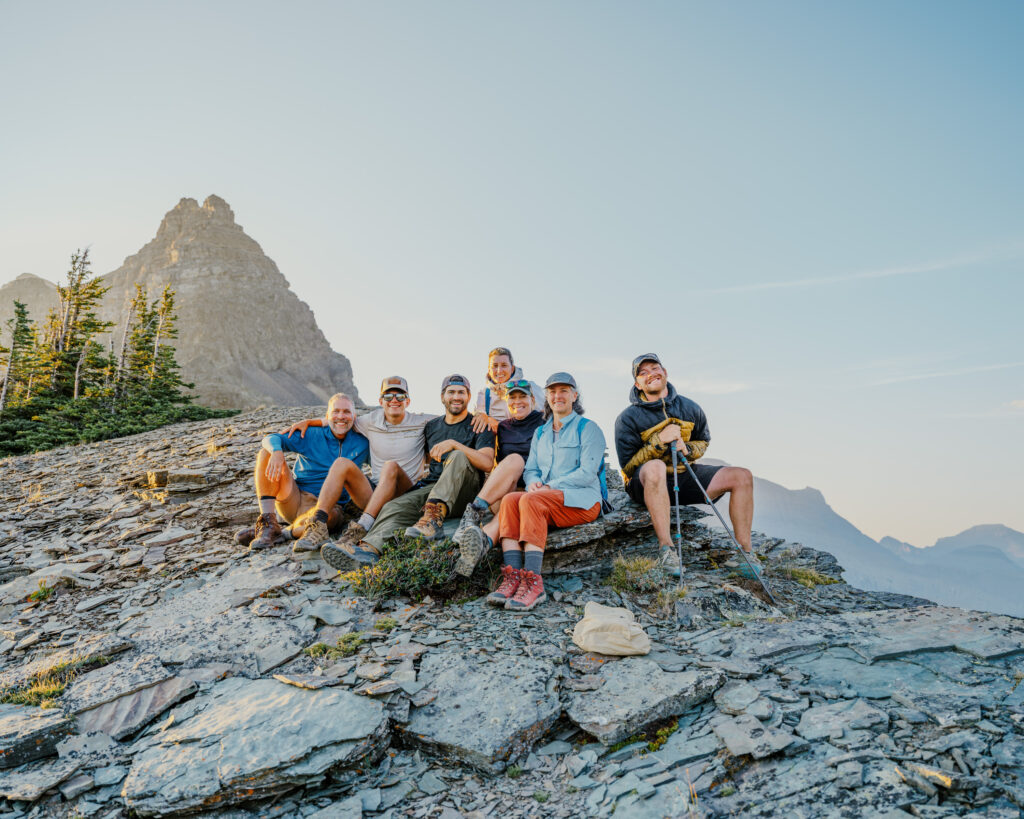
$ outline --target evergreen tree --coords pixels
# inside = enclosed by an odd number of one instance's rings
[[[31,362],[31,355],[34,345],[34,334],[31,320],[28,316],[26,305],[22,302],[14,300],[15,315],[6,322],[11,336],[11,348],[3,348],[3,364],[5,368],[3,385],[0,389],[0,414],[1,416],[9,400],[15,400],[19,397],[19,389],[24,392],[27,382],[27,375]]]

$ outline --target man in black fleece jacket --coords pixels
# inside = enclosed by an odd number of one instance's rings
[[[662,553],[662,564],[678,576],[682,569],[672,546],[670,512],[673,493],[671,445],[675,442],[678,454],[679,500],[682,505],[704,503],[703,496],[682,462],[684,457],[693,462],[704,454],[710,441],[706,415],[696,403],[678,393],[667,378],[667,372],[655,354],[644,354],[635,359],[632,366],[634,385],[631,391],[631,404],[618,417],[615,424],[616,449],[628,493],[634,501],[646,504]],[[754,563],[756,572],[759,567],[751,551],[751,525],[753,514],[753,478],[749,469],[692,464],[693,471],[712,500],[716,500],[727,492],[731,493],[729,511],[733,529],[739,543]]]

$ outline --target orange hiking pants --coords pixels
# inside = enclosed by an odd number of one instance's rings
[[[564,506],[564,493],[560,490],[544,489],[533,492],[513,492],[506,495],[502,500],[499,512],[499,539],[508,538],[545,548],[549,525],[564,527],[595,521],[602,505],[598,502],[588,509]]]

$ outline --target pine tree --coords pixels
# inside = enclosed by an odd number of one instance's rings
[[[19,389],[24,393],[27,387],[27,376],[31,363],[31,356],[35,342],[32,321],[29,317],[26,305],[22,302],[14,300],[15,315],[6,322],[11,335],[11,348],[4,348],[4,358],[5,372],[2,389],[0,387],[0,414],[1,416],[9,400],[17,398]]]

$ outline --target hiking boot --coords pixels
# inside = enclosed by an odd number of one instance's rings
[[[269,548],[285,541],[284,533],[275,513],[271,512],[266,514],[262,514],[257,518],[254,528],[254,537],[248,546],[252,550],[259,550]]]
[[[301,552],[318,551],[322,545],[330,539],[327,523],[314,518],[309,521],[301,538],[294,542],[292,548],[292,552]]]
[[[490,593],[486,599],[489,604],[501,607],[505,607],[506,603],[513,597],[519,585],[521,570],[506,565],[502,567],[502,581],[496,590]]]
[[[749,579],[759,579],[763,573],[764,569],[757,555],[752,552],[745,552],[747,560],[742,557],[739,558],[738,572],[740,576]]]
[[[256,535],[255,528],[256,527],[250,526],[236,530],[234,534],[234,541],[239,545],[246,547],[248,547]]]
[[[404,531],[407,537],[421,537],[427,540],[435,540],[443,535],[443,524],[448,512],[447,504],[441,502],[428,502],[424,505],[422,515],[418,522]]]
[[[461,539],[464,535],[467,527],[481,527],[485,514],[486,516],[487,510],[480,510],[471,504],[466,507],[458,527],[452,538],[454,542],[461,545]]]
[[[539,574],[524,569],[520,573],[520,582],[513,597],[505,605],[505,609],[512,611],[530,611],[538,604],[546,601],[546,594],[544,590],[543,581]]]
[[[685,570],[680,561],[679,555],[675,547],[670,545],[661,546],[658,563],[661,569],[671,576],[677,578],[681,577]]]
[[[460,556],[454,567],[454,571],[461,576],[470,577],[473,573],[482,557],[489,549],[493,545],[491,540],[477,524],[469,524],[463,531],[461,537],[456,532],[455,541],[459,546]]]
[[[322,545],[320,552],[321,557],[329,566],[343,572],[355,571],[363,566],[375,564],[381,555],[373,546],[363,543],[327,542]]]
[[[360,544],[367,534],[367,530],[357,521],[351,521],[345,529],[341,537],[336,540],[336,545],[343,548],[350,549]]]

